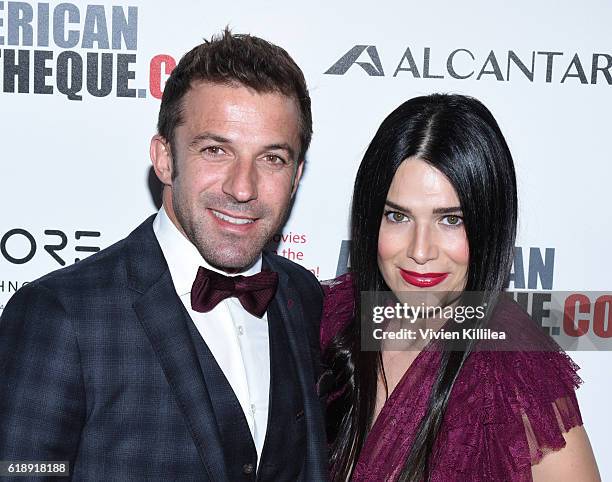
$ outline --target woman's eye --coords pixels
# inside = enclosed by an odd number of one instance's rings
[[[442,219],[442,224],[450,226],[458,226],[463,224],[463,218],[457,215],[447,215],[449,216],[444,216]]]
[[[407,221],[407,216],[399,212],[393,211],[387,211],[385,214],[386,218],[391,222],[395,223],[399,223]]]

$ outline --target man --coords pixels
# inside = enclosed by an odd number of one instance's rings
[[[317,347],[322,295],[315,278],[302,267],[261,250],[281,226],[299,182],[312,131],[310,101],[302,72],[284,50],[256,37],[225,33],[198,46],[183,57],[166,84],[160,109],[157,135],[152,138],[150,153],[155,172],[163,185],[163,208],[122,241],[72,267],[48,275],[22,288],[9,302],[0,321],[0,460],[70,461],[71,476],[77,480],[319,481],[327,478],[322,416],[315,388],[319,365]]]

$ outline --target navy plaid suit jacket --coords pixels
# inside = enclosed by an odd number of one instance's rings
[[[193,480],[217,482],[228,480],[219,434],[210,399],[188,329],[188,316],[174,289],[169,271],[152,229],[152,216],[125,239],[73,266],[57,271],[23,287],[9,301],[0,320],[0,460],[70,461],[71,480]],[[306,453],[300,479],[309,482],[327,479],[326,444],[320,403],[314,385],[319,374],[318,331],[322,295],[315,278],[306,270],[278,256],[265,254],[264,263],[279,274],[279,289],[274,300],[285,324],[291,353],[295,360],[304,403],[307,437]]]

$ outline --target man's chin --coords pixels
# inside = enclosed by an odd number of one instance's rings
[[[227,272],[233,272],[244,271],[248,269],[256,263],[260,257],[261,251],[259,251],[249,256],[245,256],[245,252],[239,253],[226,253],[222,254],[216,253],[212,256],[208,256],[204,253],[201,253],[203,258],[212,266]]]

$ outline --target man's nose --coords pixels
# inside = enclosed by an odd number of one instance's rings
[[[258,193],[257,188],[258,178],[258,174],[255,162],[249,159],[240,159],[236,159],[228,169],[227,173],[222,186],[223,193],[232,196],[237,202],[246,202],[257,199]]]
[[[414,235],[408,247],[407,255],[411,258],[418,264],[422,265],[427,263],[427,262],[437,258],[438,254],[438,249],[434,233],[432,233],[432,228],[428,225],[417,225],[415,227]]]

